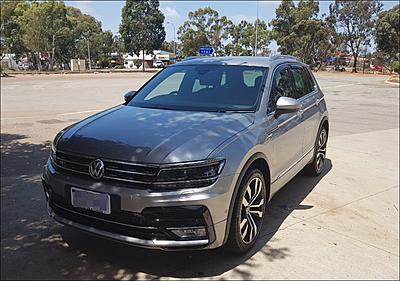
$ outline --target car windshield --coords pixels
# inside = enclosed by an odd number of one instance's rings
[[[128,104],[131,106],[177,110],[208,111],[255,111],[260,94],[268,69],[264,67],[240,66],[214,65],[185,65],[168,67],[142,87]]]

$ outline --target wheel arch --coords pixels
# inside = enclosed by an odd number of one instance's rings
[[[259,152],[254,154],[247,160],[242,169],[239,175],[235,184],[234,190],[231,198],[229,207],[224,239],[223,244],[225,244],[228,239],[229,235],[232,216],[233,211],[238,191],[241,184],[245,175],[249,169],[255,167],[259,169],[263,173],[265,182],[267,186],[267,190],[266,193],[268,197],[266,201],[269,202],[271,181],[269,163],[268,165],[267,157],[263,153]]]

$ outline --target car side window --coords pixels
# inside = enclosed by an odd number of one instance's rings
[[[293,75],[295,87],[295,94],[294,94],[296,99],[300,98],[310,92],[310,86],[307,80],[306,74],[303,68],[297,66],[292,68]]]
[[[297,66],[293,66],[292,69],[295,84],[296,88],[296,92],[297,98],[299,98],[303,96],[308,94],[314,90],[314,86],[315,86],[314,82],[308,70],[303,67]]]
[[[307,82],[309,86],[309,93],[313,91],[314,91],[315,87],[315,83],[309,71],[309,70],[304,67],[303,67],[305,74]]]
[[[277,100],[281,97],[290,97],[294,98],[293,94],[295,92],[291,70],[289,66],[284,66],[276,71],[273,78],[272,83],[271,91],[268,103],[267,112],[269,113],[275,111],[276,107]]]

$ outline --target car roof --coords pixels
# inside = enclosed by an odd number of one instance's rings
[[[285,62],[296,62],[302,64],[300,60],[292,56],[284,55],[275,55],[267,57],[257,56],[229,56],[215,57],[201,56],[189,57],[181,61],[174,64],[174,66],[183,65],[202,65],[206,64],[213,65],[239,65],[248,66],[269,67],[273,65],[278,64]]]

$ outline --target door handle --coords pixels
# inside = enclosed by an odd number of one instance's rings
[[[299,110],[297,113],[297,115],[300,119],[301,118],[304,112],[303,110]]]
[[[315,103],[315,104],[317,107],[320,103],[322,99],[317,99]]]
[[[272,139],[273,136],[275,131],[280,127],[278,126],[269,131],[265,132],[264,133],[264,143],[265,143]]]
[[[264,143],[268,141],[272,138],[273,134],[274,133],[267,133],[266,135],[265,133]]]

